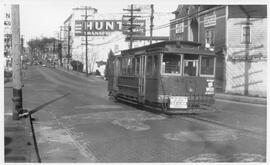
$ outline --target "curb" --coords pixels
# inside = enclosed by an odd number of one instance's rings
[[[94,80],[92,79],[101,80],[105,80],[101,77],[103,76],[98,77],[96,76],[90,75],[87,77],[86,78],[85,73],[82,73],[70,70],[69,71],[65,69],[61,68],[54,68],[56,69],[63,72],[73,75],[79,77],[88,81],[91,81],[91,79]]]
[[[18,163],[35,162],[34,147],[33,142],[31,136],[31,132],[30,127],[28,123],[28,119],[27,118],[23,118],[19,120],[13,120],[11,115],[5,115],[5,124],[4,128],[5,128],[4,134],[5,138],[5,163]]]
[[[245,96],[235,95],[220,93],[216,93],[215,96],[216,99],[225,100],[240,102],[246,103],[259,104],[263,105],[267,105],[267,100],[266,98],[256,97]],[[62,68],[54,68],[64,72],[77,76],[84,79],[89,80],[89,78],[84,77],[83,73],[79,73],[79,74],[76,72],[72,71],[68,71]]]
[[[217,99],[226,100],[239,102],[248,103],[256,104],[267,105],[267,99],[265,98],[255,97],[243,96],[235,95],[225,94],[221,94],[217,93],[219,94],[215,94],[215,98]]]

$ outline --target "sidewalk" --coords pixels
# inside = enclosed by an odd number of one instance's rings
[[[4,158],[5,163],[18,163],[33,162],[37,162],[35,153],[33,140],[32,138],[31,129],[30,125],[29,118],[23,118],[19,120],[13,120],[12,117],[12,108],[13,104],[11,98],[12,100],[12,93],[13,89],[12,86],[12,82],[9,82],[5,84],[4,93],[4,141],[5,145]]]
[[[216,93],[215,96],[216,99],[226,100],[240,102],[247,103],[258,104],[267,105],[267,98],[255,97],[248,96],[234,95],[230,94]]]
[[[225,100],[240,102],[247,103],[258,104],[267,105],[267,98],[256,97],[246,96],[237,95],[221,93],[216,93],[215,96],[216,99]],[[68,73],[74,75],[79,76],[84,79],[89,79],[93,78],[93,75],[88,77],[89,78],[85,77],[85,73],[79,73],[71,70],[69,71],[63,68],[55,68],[57,69]],[[102,79],[102,77],[100,76],[101,78],[99,79]]]
[[[87,74],[71,70],[69,70],[59,67],[55,67],[55,69],[60,70],[69,74],[74,75],[81,78],[87,80],[87,81],[91,80],[90,81],[94,79],[96,80],[105,81],[103,76],[89,75],[87,78],[86,75]]]

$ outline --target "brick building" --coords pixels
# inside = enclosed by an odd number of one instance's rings
[[[250,95],[266,96],[266,72],[267,64],[266,60],[267,56],[267,37],[266,33],[267,29],[267,5],[179,5],[176,11],[173,12],[176,18],[170,21],[170,40],[186,40],[199,42],[207,49],[214,51],[217,55],[216,78],[216,90],[223,91],[229,93],[234,93]]]

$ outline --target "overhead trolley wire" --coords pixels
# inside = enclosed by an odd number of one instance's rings
[[[211,12],[225,7],[224,5],[216,7],[213,8],[200,11],[194,13],[184,17],[176,19],[170,20],[170,23],[165,24],[161,25],[158,26],[153,28],[153,30],[157,30],[169,27],[172,23],[181,23],[185,21],[189,20],[193,18],[193,16],[201,16]],[[89,45],[94,46],[99,46],[108,44],[112,43],[116,41],[118,41],[125,38],[127,36],[123,36],[119,38],[116,38],[121,35],[119,35],[114,38],[113,38],[106,42],[102,43],[94,44],[88,43]],[[145,31],[150,31],[150,29],[146,29]]]

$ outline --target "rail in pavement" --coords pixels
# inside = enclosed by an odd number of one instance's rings
[[[235,95],[223,93],[216,93],[215,96],[216,99],[226,100],[240,102],[248,103],[259,104],[265,105],[267,104],[267,100],[266,98],[256,97],[247,96]],[[61,70],[68,73],[79,76],[83,78],[87,79],[89,79],[85,77],[85,73],[79,73],[71,70],[67,70],[63,68],[57,68],[55,69]]]

